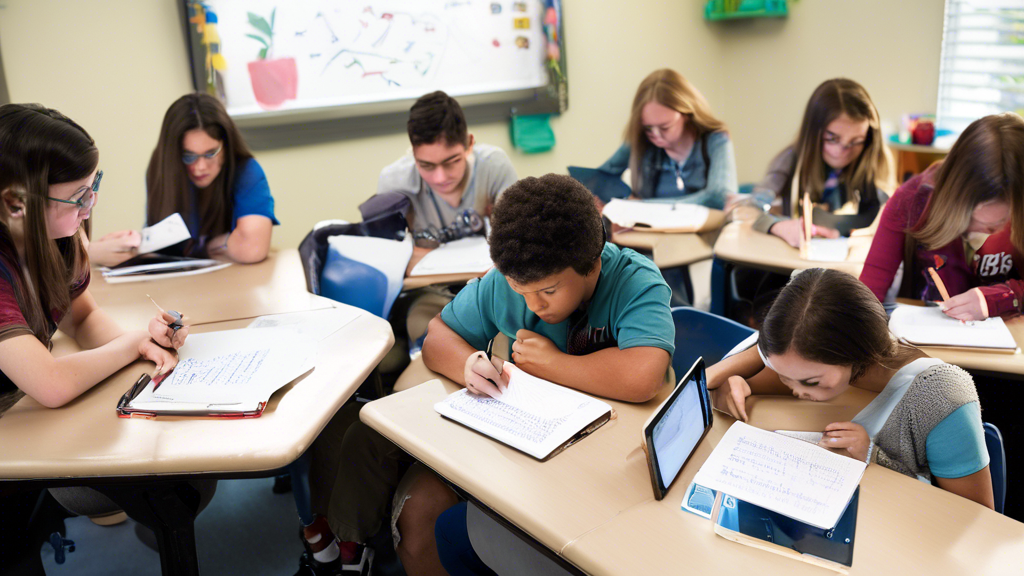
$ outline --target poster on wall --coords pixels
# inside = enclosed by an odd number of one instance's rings
[[[303,110],[412,99],[439,88],[454,96],[497,93],[564,84],[561,38],[561,0],[389,0],[186,0],[190,33],[193,40],[193,63],[206,82],[198,88],[222,97],[231,116],[248,117],[272,111]]]

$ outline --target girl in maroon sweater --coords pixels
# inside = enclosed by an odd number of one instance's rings
[[[1024,260],[1024,120],[1012,113],[983,117],[974,122],[961,134],[946,159],[905,183],[887,203],[860,278],[884,304],[892,304],[896,296],[935,301],[942,299],[928,272],[928,267],[935,267],[951,298],[941,306],[947,315],[962,320],[977,320],[1021,310],[1024,299],[1024,285],[1018,268]],[[903,276],[897,274],[903,264]]]

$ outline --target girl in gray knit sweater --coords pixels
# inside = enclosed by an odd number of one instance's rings
[[[853,276],[833,270],[812,269],[795,276],[779,295],[766,316],[755,344],[707,369],[707,376],[715,407],[747,421],[746,398],[753,394],[792,394],[806,401],[828,401],[841,395],[852,386],[878,394],[852,421],[831,423],[825,429],[820,445],[928,482],[993,509],[993,491],[977,393],[969,373],[926,355],[920,350],[896,340],[889,331],[885,310],[869,289]]]

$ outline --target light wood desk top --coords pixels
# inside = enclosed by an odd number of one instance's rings
[[[708,220],[699,232],[677,233],[651,232],[634,229],[613,233],[611,241],[617,245],[651,252],[654,263],[660,268],[670,268],[687,265],[711,258],[713,254],[712,247],[719,230],[725,222],[725,213],[719,210],[711,210]]]
[[[679,510],[685,488],[733,420],[716,411],[714,427],[663,501],[655,501],[640,441],[640,428],[654,406],[670,391],[667,387],[652,402],[636,405],[612,401],[618,417],[587,438],[543,464],[444,418],[432,410],[433,404],[458,387],[452,383],[435,380],[366,405],[360,418],[418,459],[584,571],[596,574],[659,574],[713,567],[716,573],[748,576],[752,573],[823,574],[821,570],[793,560],[733,543],[714,535],[710,522]],[[853,574],[901,573],[964,574],[994,573],[1007,568],[1018,570],[1024,565],[1024,525],[971,502],[878,466],[870,466],[862,486]],[[829,422],[849,419],[874,396],[870,393],[855,389],[840,399],[826,403],[802,402],[790,397],[762,397],[751,399],[748,409],[752,424],[769,429],[821,429]]]
[[[360,310],[356,319],[320,343],[314,370],[273,394],[261,418],[250,419],[165,417],[122,419],[114,411],[118,401],[142,373],[152,373],[152,362],[135,361],[64,407],[50,410],[25,396],[0,419],[0,479],[76,478],[168,474],[252,472],[281,468],[297,459],[393,344],[393,335],[387,321]],[[194,333],[243,328],[251,321],[245,319],[193,327]],[[58,354],[77,350],[72,340],[65,338],[55,348]]]
[[[297,250],[290,249],[271,252],[267,259],[257,264],[233,264],[226,268],[205,274],[140,282],[110,284],[105,281],[99,271],[94,269],[89,290],[104,311],[116,318],[124,329],[145,329],[156,310],[146,293],[166,309],[174,309],[184,314],[186,323],[194,325],[328,307],[331,301],[316,297],[307,291],[304,274]]]
[[[715,257],[728,261],[774,272],[787,274],[793,270],[820,267],[840,270],[859,276],[871,244],[873,236],[854,236],[849,239],[849,253],[846,262],[819,262],[800,259],[799,250],[790,246],[779,237],[754,231],[751,222],[731,222],[723,228],[714,246]]]
[[[937,358],[970,371],[979,371],[1010,375],[1024,376],[1024,355],[1022,351],[1024,347],[1024,316],[1018,315],[1004,320],[1019,348],[1012,353],[994,351],[972,350],[948,347],[922,346],[921,349],[930,356]],[[921,301],[901,299],[897,300],[901,304],[922,305]]]

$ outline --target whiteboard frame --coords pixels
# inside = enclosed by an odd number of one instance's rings
[[[257,114],[233,115],[233,119],[245,137],[250,149],[269,149],[404,132],[409,110],[416,100],[411,98],[356,104],[285,110],[265,111]],[[564,31],[565,5],[564,0],[559,4],[562,12],[559,23],[561,81],[550,81],[547,85],[535,88],[457,96],[470,125],[508,120],[513,115],[560,114],[568,110],[568,73]],[[202,46],[188,20],[188,0],[177,0],[193,87],[196,92],[204,91],[206,70],[201,55]]]

